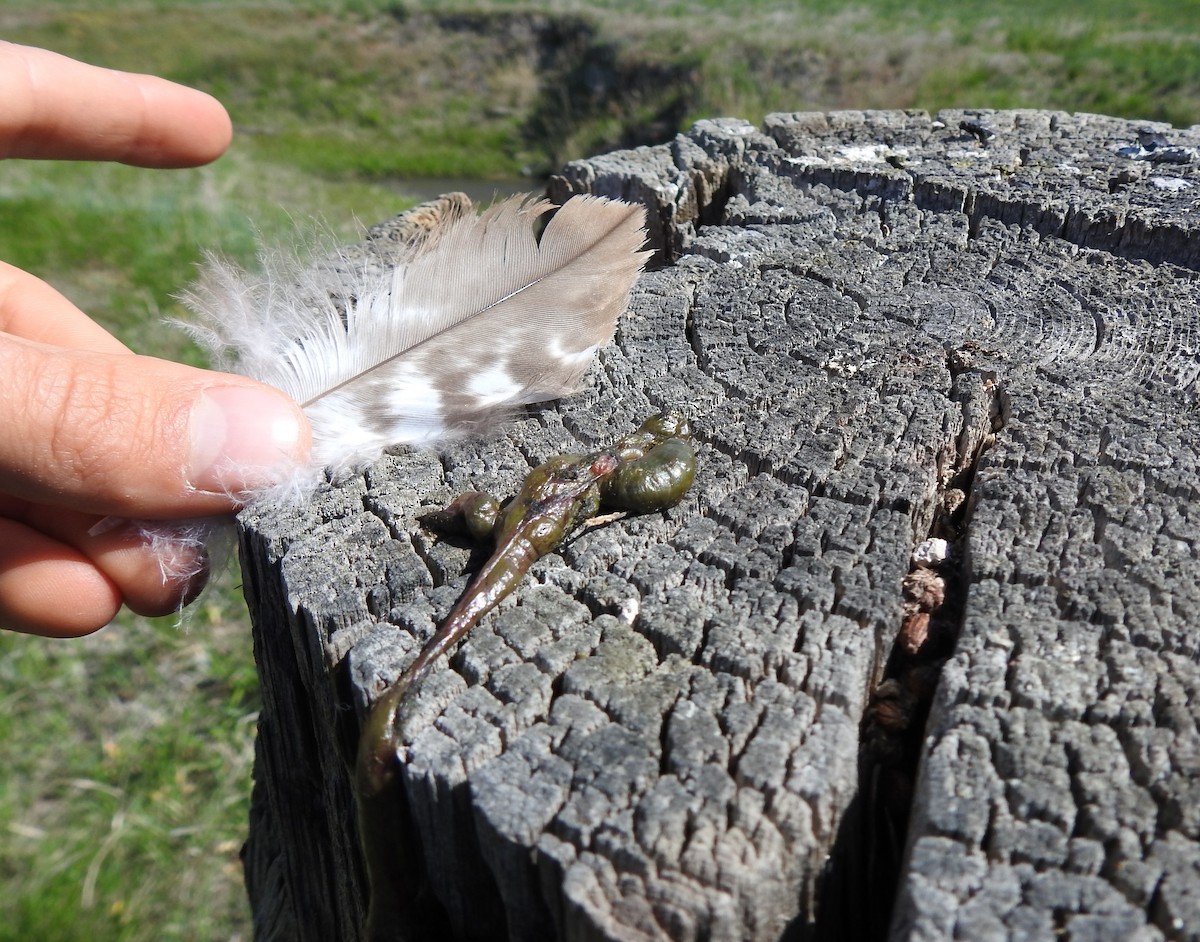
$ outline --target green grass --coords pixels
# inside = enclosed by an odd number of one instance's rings
[[[0,940],[198,940],[248,938],[248,908],[242,888],[238,853],[245,835],[258,694],[244,615],[230,593],[214,593],[193,617],[192,631],[182,633],[171,620],[121,619],[120,623],[90,638],[67,643],[0,635],[0,747],[5,769],[0,792]]]
[[[240,130],[240,148],[257,159],[334,179],[430,176],[510,177],[547,171],[566,158],[665,136],[696,117],[727,114],[758,121],[769,111],[844,108],[1028,107],[1088,110],[1186,125],[1200,122],[1200,4],[1154,0],[1100,3],[1002,0],[949,5],[933,0],[871,0],[837,5],[809,0],[670,0],[590,0],[586,2],[375,0],[294,3],[209,0],[115,3],[58,1],[40,5],[17,2],[0,8],[0,33],[118,68],[155,72],[209,90],[226,102]],[[559,12],[571,29],[559,33],[561,56],[537,40],[546,9]]]
[[[1189,124],[1200,122],[1200,3],[1057,0],[946,4],[941,0],[868,0],[846,5],[775,0],[591,0],[584,2],[349,0],[334,2],[8,0],[0,4],[0,35],[110,66],[163,74],[211,91],[228,104],[238,131],[233,151],[212,167],[172,173],[73,163],[0,162],[0,257],[47,279],[138,351],[199,363],[198,353],[161,318],[182,313],[173,296],[189,282],[205,249],[251,261],[258,231],[270,242],[287,241],[294,226],[317,218],[344,240],[411,203],[394,180],[423,176],[502,179],[620,144],[662,139],[695,118],[724,114],[759,120],[767,111],[842,108],[1051,107]],[[251,937],[237,851],[245,837],[257,695],[245,608],[229,585],[203,601],[189,631],[129,616],[93,638],[61,643],[0,633],[0,934],[0,942],[227,940]],[[531,9],[565,16],[559,49],[530,46]],[[467,14],[441,29],[434,13],[449,8]]]
[[[328,177],[465,176],[514,178],[531,155],[519,141],[515,119],[536,92],[526,62],[507,60],[489,36],[466,33],[448,37],[434,49],[392,15],[348,12],[342,4],[194,3],[164,4],[58,4],[0,13],[0,33],[114,68],[157,73],[211,92],[226,104],[239,131],[239,147],[267,163],[289,166]]]
[[[731,113],[757,122],[767,111],[850,108],[1026,107],[1099,112],[1125,117],[1171,121],[1183,127],[1200,122],[1200,4],[1157,0],[995,0],[949,4],[939,0],[870,0],[833,4],[817,0],[601,0],[562,0],[539,7],[589,15],[631,55],[650,61],[677,62],[699,55],[700,64],[689,92],[689,117]],[[493,0],[455,6],[511,11],[530,8],[524,0]],[[434,11],[446,5],[438,0],[403,0],[404,9]]]
[[[0,258],[49,281],[136,351],[201,364],[199,354],[183,333],[165,324],[163,319],[186,314],[174,296],[193,279],[206,250],[252,265],[259,240],[272,244],[293,240],[296,228],[328,229],[347,242],[360,236],[365,225],[384,218],[412,204],[413,200],[387,187],[351,179],[335,183],[293,167],[269,163],[241,148],[211,166],[194,170],[152,172],[113,164],[15,161],[4,164],[0,180]]]

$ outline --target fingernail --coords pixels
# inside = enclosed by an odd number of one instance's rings
[[[258,388],[226,386],[204,389],[194,405],[190,416],[191,460],[187,477],[190,485],[197,490],[237,495],[278,482],[296,469],[301,457],[304,433],[295,410],[281,394]]]

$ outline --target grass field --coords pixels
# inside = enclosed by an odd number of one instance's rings
[[[318,217],[345,239],[414,201],[397,181],[427,176],[508,180],[617,144],[658,140],[698,117],[727,113],[756,120],[769,110],[877,107],[1015,106],[1097,111],[1187,125],[1200,121],[1200,3],[1069,0],[946,4],[940,0],[868,0],[842,5],[774,0],[597,0],[540,4],[344,0],[338,3],[207,0],[118,3],[0,1],[0,37],[46,47],[104,65],[163,74],[211,90],[228,104],[239,132],[232,152],[212,167],[169,173],[87,164],[11,162],[0,165],[0,257],[48,279],[138,351],[198,363],[198,353],[161,319],[181,312],[172,295],[188,283],[205,248],[251,261],[257,231],[270,243],[286,239],[296,222]],[[0,633],[0,940],[234,940],[250,936],[237,853],[245,835],[257,694],[246,616],[232,575],[200,604],[190,628],[127,617],[83,642],[51,642]]]

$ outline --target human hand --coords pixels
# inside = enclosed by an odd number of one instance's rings
[[[308,425],[298,407],[280,392],[244,377],[210,372],[134,354],[44,282],[0,262],[0,584],[0,627],[50,636],[79,636],[107,625],[123,603],[141,614],[166,614],[198,591],[205,575],[165,578],[153,551],[131,528],[97,526],[105,517],[178,518],[228,513],[236,509],[236,493],[268,482],[306,456],[310,445]],[[114,160],[144,167],[191,167],[217,158],[229,144],[232,126],[221,104],[205,94],[156,78],[95,68],[49,52],[0,42],[0,157]]]

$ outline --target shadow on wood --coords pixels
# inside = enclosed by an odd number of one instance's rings
[[[642,277],[616,337],[581,395],[529,414],[493,438],[434,453],[400,452],[294,511],[243,514],[243,564],[264,691],[247,873],[259,939],[359,940],[365,900],[348,772],[359,716],[433,631],[469,579],[468,550],[421,531],[416,514],[468,488],[510,494],[533,465],[558,451],[595,449],[664,407],[688,410],[702,450],[692,493],[674,510],[588,532],[551,557],[426,681],[403,747],[405,794],[401,831],[414,871],[405,938],[492,940],[1056,939],[1200,938],[1200,594],[1198,445],[1200,134],[1094,116],[1040,112],[858,113],[771,115],[761,130],[733,120],[703,122],[671,143],[570,164],[551,184],[552,198],[587,191],[645,202],[660,266]]]

